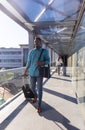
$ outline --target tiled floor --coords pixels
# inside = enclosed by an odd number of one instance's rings
[[[40,115],[38,114],[36,109],[37,103],[36,104],[32,104],[28,101],[25,101],[24,95],[22,94],[8,105],[1,110],[0,113],[0,130],[17,130],[15,129],[22,130],[85,130],[85,126],[82,118],[81,111],[78,104],[77,103],[74,90],[72,85],[71,80],[69,77],[62,76],[58,76],[55,72],[49,80],[44,80],[43,97],[42,108],[42,112]]]

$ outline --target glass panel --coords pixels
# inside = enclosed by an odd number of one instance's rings
[[[50,9],[48,9],[42,16],[39,21],[59,21],[64,19],[66,17],[61,14],[57,13],[54,11]]]
[[[55,0],[53,1],[51,5],[50,2],[51,4],[51,0],[14,0],[12,1],[16,2],[23,12],[25,12],[25,13],[30,19],[30,20],[34,22],[39,15],[41,14],[40,19],[39,17],[38,21],[55,21],[62,20],[68,18],[70,18],[75,19],[77,15],[80,5],[80,2],[82,1],[75,0],[77,1],[71,0],[72,1],[68,0],[59,0],[61,1]],[[45,8],[45,10],[42,14],[42,12]]]
[[[62,31],[63,31],[68,28],[61,28],[53,27],[55,28],[50,27],[44,30],[45,29],[42,29],[40,30],[41,34],[57,34],[58,32],[62,34],[61,30]]]
[[[67,16],[74,13],[75,11],[76,13],[79,8],[80,6],[80,1],[76,0],[59,0],[61,1],[55,0],[52,5],[52,7],[62,12],[64,14],[62,15],[67,15]],[[76,6],[75,7],[75,5],[76,5]]]
[[[49,35],[53,33],[50,31],[49,32],[49,28],[48,30],[40,30],[41,34],[45,34],[44,35],[48,34]]]
[[[43,10],[44,6],[40,4],[37,4],[39,3],[34,0],[28,0],[30,1],[26,0],[15,0],[16,2],[22,10],[24,13],[25,11],[25,13],[30,19],[30,20],[34,21],[39,13]]]
[[[55,11],[59,13],[60,14],[61,14],[67,18],[72,18],[73,19],[74,18],[75,19],[77,15],[80,5],[80,1],[76,1],[72,0],[71,1],[67,0],[63,0],[57,1],[57,0],[53,2],[52,7],[53,9],[54,7]],[[76,5],[76,6],[75,7],[75,5]]]
[[[73,48],[76,53],[76,57],[75,55],[76,61],[75,59],[76,65],[78,67],[75,67],[72,75],[73,81],[73,83],[76,89],[75,91],[76,93],[78,102],[81,109],[82,114],[84,121],[85,119],[85,13],[84,13],[79,29],[77,35],[75,39],[75,43],[73,43]]]
[[[24,80],[22,76],[21,76],[23,73],[25,68],[23,67],[21,68],[12,69],[4,70],[0,70],[0,105],[4,104],[3,103],[17,94],[20,94],[22,89],[22,87],[26,82],[27,84],[27,80]],[[29,78],[29,77],[30,76],[26,77]]]

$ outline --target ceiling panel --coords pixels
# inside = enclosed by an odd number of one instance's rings
[[[2,0],[0,4],[0,9],[10,17],[27,30],[31,32],[36,36],[39,36],[44,42],[46,44],[50,47],[54,49],[58,54],[68,55],[71,54],[72,50],[76,44],[76,42],[73,42],[75,38],[78,28],[79,24],[81,20],[81,17],[84,11],[85,7],[85,1],[83,0]],[[69,52],[70,49],[70,54]],[[78,40],[78,37],[77,38]]]

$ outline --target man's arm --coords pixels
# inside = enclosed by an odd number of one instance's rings
[[[28,69],[28,67],[26,66],[23,76],[27,76],[28,74],[27,75]]]

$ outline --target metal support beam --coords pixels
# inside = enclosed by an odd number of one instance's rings
[[[72,41],[76,35],[77,31],[81,21],[83,14],[85,10],[85,0],[83,0],[83,2],[80,9],[78,18],[76,23],[75,24],[73,31],[72,37]]]

